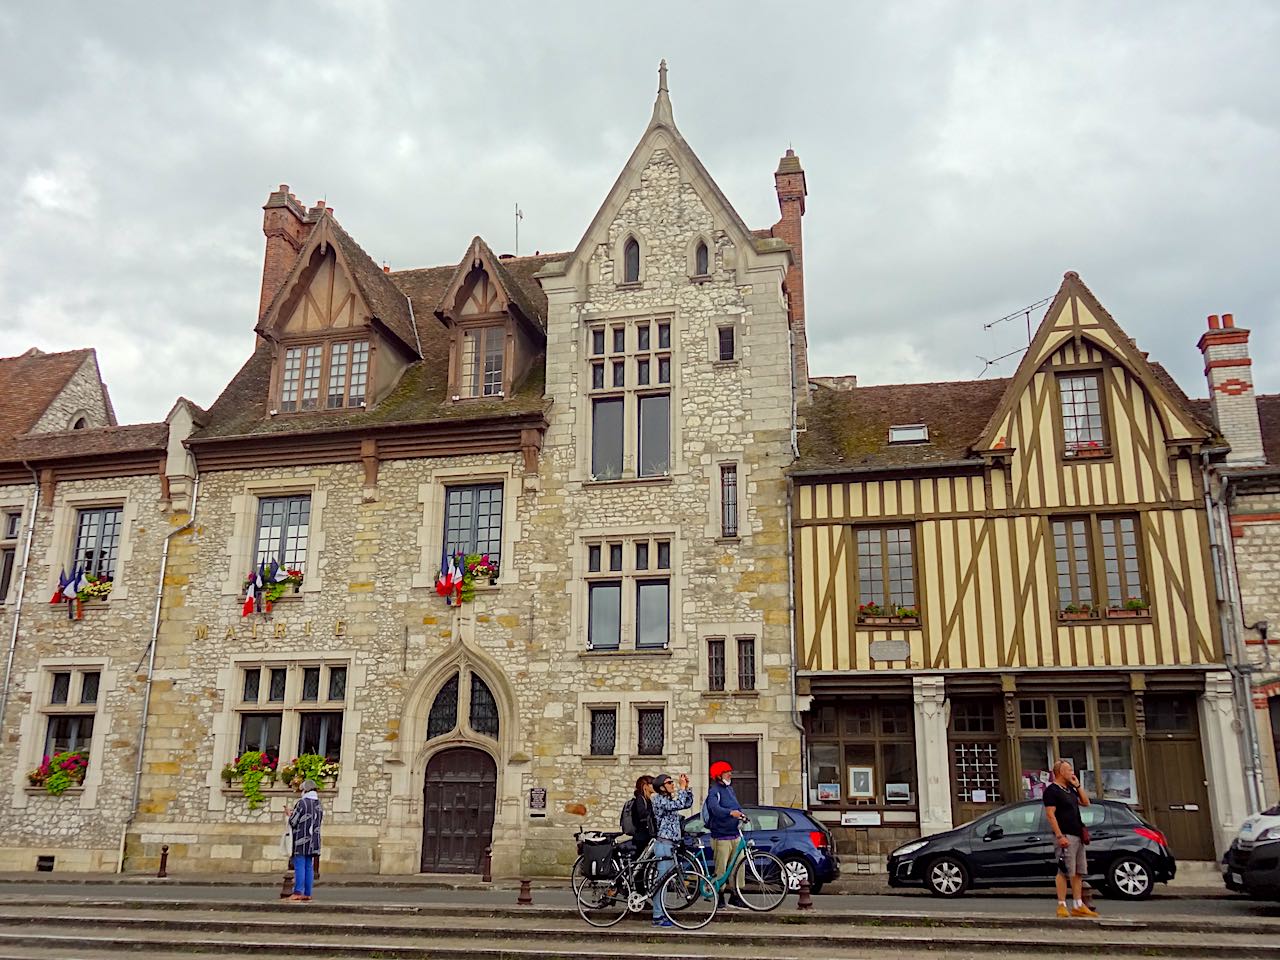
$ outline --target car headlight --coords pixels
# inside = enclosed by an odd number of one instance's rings
[[[1271,827],[1260,832],[1254,839],[1255,843],[1280,839],[1280,827]]]
[[[906,856],[914,853],[922,849],[927,845],[927,841],[922,840],[920,841],[912,842],[896,849],[892,852],[891,856],[896,857]]]

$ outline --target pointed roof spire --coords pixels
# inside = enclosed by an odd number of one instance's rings
[[[674,126],[672,107],[669,96],[667,78],[667,66],[666,59],[661,59],[659,67],[659,83],[657,96],[654,106],[652,123],[663,123]]]

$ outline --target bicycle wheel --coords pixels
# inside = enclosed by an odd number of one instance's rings
[[[696,874],[677,870],[667,878],[660,893],[666,914],[677,927],[690,930],[699,929],[709,923],[715,917],[719,899],[712,883],[700,869]]]
[[[749,850],[739,862],[733,874],[733,884],[736,895],[748,909],[759,912],[765,912],[775,909],[784,899],[788,890],[787,870],[781,860],[772,854],[760,851]]]
[[[580,885],[575,891],[575,899],[578,911],[585,921],[596,927],[606,927],[614,925],[624,918],[628,911],[628,892],[622,876],[607,878],[592,878],[584,876]]]
[[[572,890],[576,898],[576,896],[583,883],[588,879],[586,875],[585,859],[580,855],[573,865],[570,878]]]
[[[698,878],[706,878],[706,872],[702,863],[692,852],[683,849],[676,854],[677,863],[676,876],[680,883],[672,885],[663,904],[669,913],[674,910],[682,910],[696,900],[702,889]],[[656,876],[656,865],[647,879],[650,884]]]

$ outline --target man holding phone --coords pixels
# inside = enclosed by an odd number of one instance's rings
[[[1098,917],[1097,913],[1084,903],[1082,894],[1083,878],[1087,870],[1085,843],[1086,832],[1079,807],[1090,805],[1089,797],[1076,776],[1070,761],[1060,759],[1053,766],[1054,781],[1044,790],[1043,800],[1048,820],[1055,836],[1058,870],[1055,878],[1058,901],[1057,916],[1061,918],[1074,917]],[[1069,879],[1075,904],[1069,911],[1065,903]]]

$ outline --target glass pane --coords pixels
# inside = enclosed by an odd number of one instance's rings
[[[278,758],[280,745],[280,735],[282,715],[278,713],[266,713],[242,714],[239,752],[254,751],[266,753]]]
[[[954,796],[960,802],[1003,803],[1000,770],[1000,745],[994,742],[957,741],[952,743],[954,766]],[[974,791],[982,791],[986,799],[974,801],[973,797]]]
[[[722,361],[729,361],[734,359],[735,351],[735,331],[732,326],[720,327],[718,333],[719,359]]]
[[[1045,788],[1052,780],[1052,742],[1047,739],[1037,739],[1024,738],[1019,740],[1020,773],[1020,800],[1041,799]]]
[[[603,328],[598,328],[591,331],[591,356],[600,356],[604,354],[605,340],[605,333]]]
[[[50,702],[52,704],[67,704],[69,700],[71,673],[67,672],[54,673]]]
[[[1102,798],[1108,800],[1113,800],[1129,804],[1137,804],[1138,800],[1132,750],[1132,741],[1129,737],[1117,738],[1098,738],[1099,759],[1102,781]]]
[[[346,399],[346,391],[349,343],[334,343],[331,349],[329,379],[327,398],[327,406],[331,408],[343,407]]]
[[[245,670],[242,701],[247,702],[256,703],[259,698],[259,694],[261,671],[258,667]]]
[[[1091,740],[1083,738],[1061,738],[1058,743],[1058,759],[1071,761],[1075,773],[1084,788],[1091,794],[1096,794],[1095,767]]]
[[[601,570],[602,556],[602,547],[599,545],[590,545],[588,548],[588,572],[598,572]]]
[[[885,743],[881,745],[883,781],[880,787],[883,802],[908,804],[915,803],[917,798],[915,788],[916,756],[914,743]]]
[[[649,567],[649,541],[641,541],[636,543],[635,548],[635,566],[637,570],[647,570]]]
[[[840,769],[841,757],[839,744],[830,743],[809,743],[809,781],[810,799],[811,803],[828,802],[839,802],[843,795],[841,770]]]
[[[738,533],[738,507],[737,466],[732,464],[721,465],[721,536],[726,537],[736,537]]]
[[[593,756],[610,756],[614,754],[616,746],[616,711],[612,709],[591,710],[590,751]]]
[[[1043,699],[1024,699],[1019,701],[1019,721],[1021,729],[1049,729],[1047,706],[1047,701]]]
[[[621,326],[616,326],[612,328],[612,353],[625,353],[625,327]]]
[[[298,750],[299,755],[306,754],[313,754],[321,756],[332,762],[340,762],[343,714],[339,712],[324,712],[300,714],[300,732]]]
[[[619,542],[614,544],[609,544],[609,569],[612,571],[621,571],[623,564],[623,547]]]
[[[498,737],[499,727],[498,710],[495,699],[489,687],[480,677],[472,674],[471,679],[470,726],[477,733],[494,738]]]
[[[642,359],[637,361],[637,385],[646,386],[650,384],[651,370],[649,359]]]
[[[642,396],[639,401],[639,476],[664,476],[669,470],[670,452],[669,395]]]
[[[303,669],[303,684],[301,698],[304,701],[317,701],[319,698],[320,676],[320,667],[308,667]]]
[[[1096,703],[1099,727],[1105,729],[1128,729],[1128,724],[1125,700],[1121,698],[1099,698]]]
[[[367,390],[369,347],[368,341],[359,341],[352,344],[352,364],[351,383],[349,393],[349,405],[353,407],[364,405]]]
[[[701,242],[696,249],[695,256],[695,273],[700,276],[704,276],[708,274],[708,247]]]
[[[665,739],[664,722],[664,710],[659,709],[641,709],[637,711],[637,718],[639,734],[638,743],[638,753],[643,756],[662,755],[664,748]]]
[[[871,735],[874,731],[874,708],[871,702],[845,703],[842,712],[842,730],[847,735]]]
[[[658,326],[658,348],[663,350],[670,349],[671,345],[671,333],[669,323],[660,323]]]
[[[285,699],[287,672],[285,668],[274,668],[270,670],[270,676],[268,696],[268,700],[272,702],[280,702]]]
[[[616,388],[626,387],[625,377],[626,361],[615,361],[612,365],[612,386]]]
[[[457,553],[487,555],[494,566],[500,566],[503,501],[503,485],[499,483],[447,488],[446,503],[443,564]]]
[[[1064,441],[1067,455],[1090,449],[1102,449],[1104,445],[1099,380],[1097,374],[1080,374],[1082,375],[1061,376],[1058,380]]]
[[[658,384],[669,384],[671,381],[671,361],[669,357],[660,357],[658,360]]]
[[[437,695],[429,712],[427,735],[428,740],[449,733],[457,726],[457,715],[459,684],[459,678],[457,673],[445,683]]]
[[[993,825],[1001,828],[1007,836],[1012,836],[1032,833],[1041,829],[1041,823],[1043,816],[1043,806],[1028,805],[1030,806],[1018,806],[1001,812],[996,815]]]
[[[742,691],[750,691],[755,689],[756,674],[755,641],[750,637],[738,637],[737,641],[738,663],[738,688]]]
[[[594,583],[589,586],[589,623],[588,644],[591,649],[618,649],[620,641],[621,583],[616,581],[601,583]]]
[[[1148,697],[1145,705],[1148,730],[1164,732],[1189,732],[1195,730],[1194,703],[1191,695]]]
[[[657,545],[657,569],[670,569],[671,564],[670,553],[670,543],[667,541],[659,541]]]
[[[961,700],[952,700],[951,729],[957,733],[993,733],[997,732],[996,705],[991,701]]]
[[[593,404],[592,442],[592,473],[594,478],[606,480],[620,478],[622,474],[624,429],[623,422],[624,400],[618,399],[596,400]]]
[[[497,396],[502,392],[505,345],[505,329],[496,327],[485,329],[484,334],[485,347],[482,392],[484,396]]]
[[[878,529],[859,529],[856,534],[858,566],[858,589],[859,615],[863,617],[887,615],[885,608],[888,602],[884,587],[883,560],[883,531]]]
[[[1088,720],[1086,708],[1086,701],[1082,698],[1059,698],[1057,701],[1058,725],[1060,729],[1088,729]]]
[[[100,672],[87,672],[83,674],[80,703],[84,704],[95,704],[98,699],[98,694],[100,682]]]
[[[347,667],[330,667],[329,678],[329,683],[328,700],[344,700],[346,687],[347,673]]]
[[[591,385],[592,389],[604,389],[605,367],[603,363],[592,363],[591,376],[592,380]]]
[[[643,352],[650,350],[650,324],[647,322],[642,322],[636,325],[637,339],[637,351]]]
[[[669,638],[669,583],[667,580],[637,581],[637,647],[665,647]]]
[[[623,282],[628,283],[638,282],[640,254],[638,243],[633,239],[629,239],[624,246],[624,261]]]
[[[913,726],[912,719],[913,709],[910,704],[902,703],[882,703],[880,707],[880,719],[881,733],[885,735],[911,735]]]
[[[725,690],[725,638],[710,638],[707,642],[708,668],[708,686],[710,691],[716,692]]]
[[[859,801],[863,803],[875,803],[882,792],[881,779],[877,776],[876,765],[876,747],[873,742],[846,744],[844,750],[845,775],[844,782],[844,795],[847,799]]]

